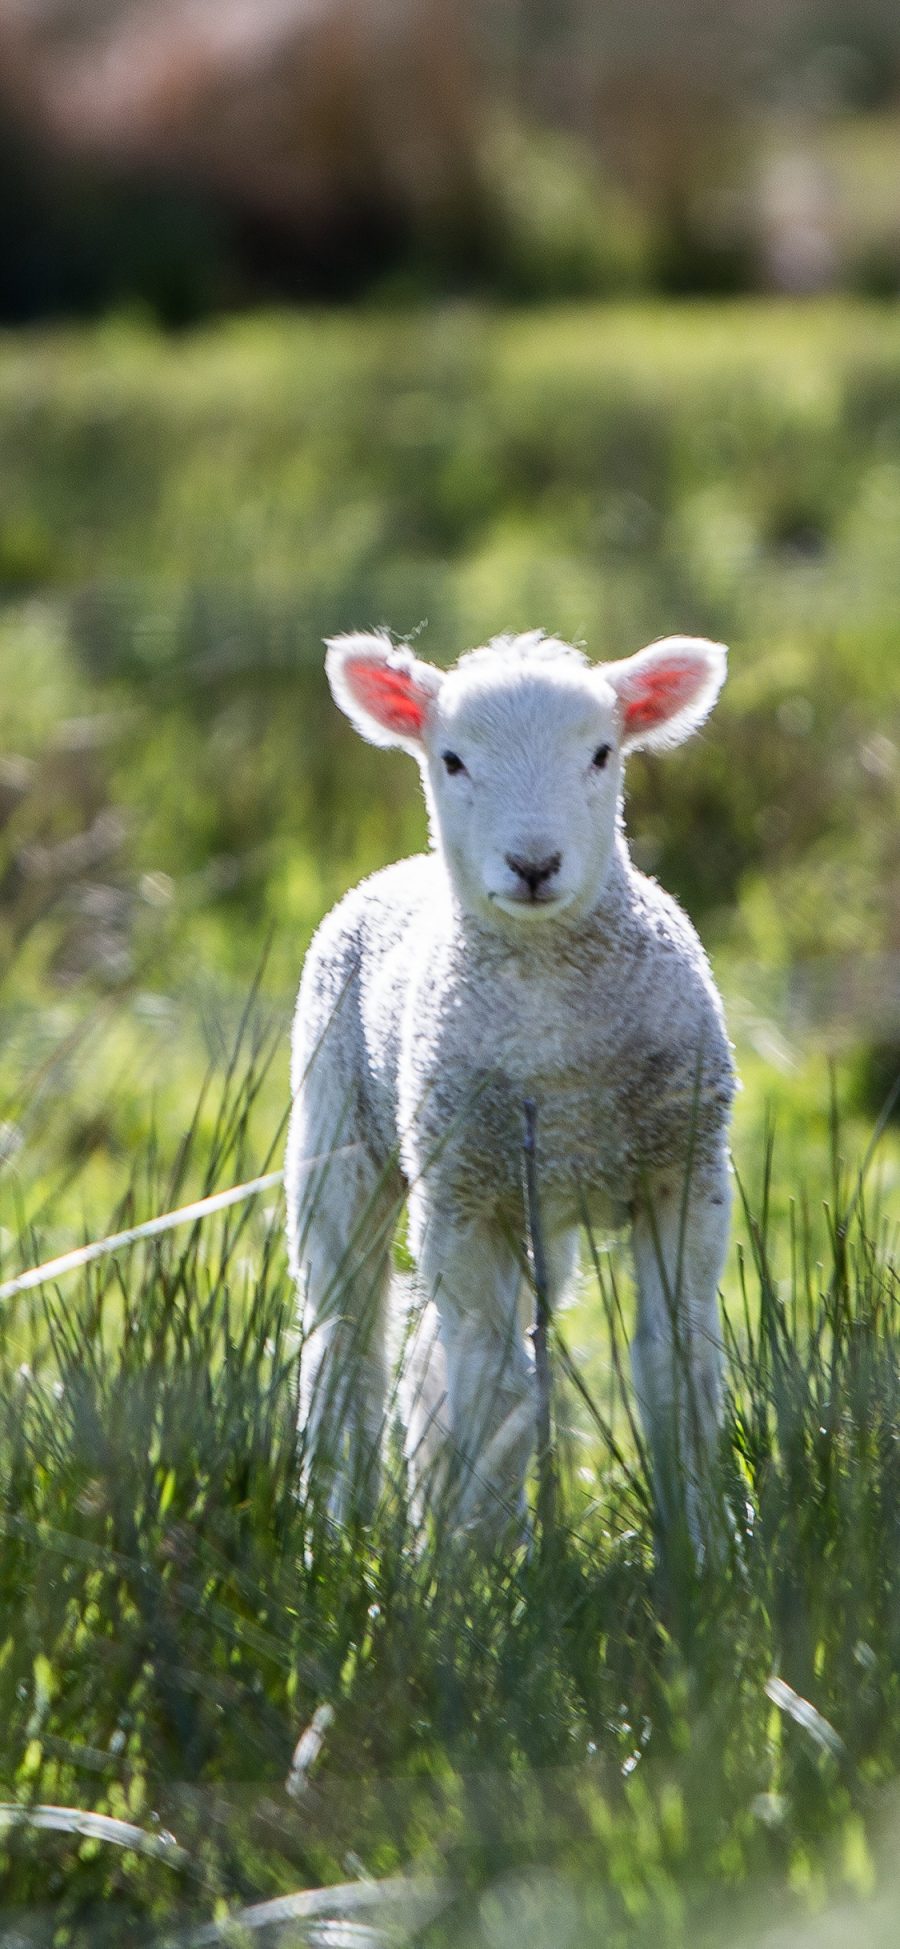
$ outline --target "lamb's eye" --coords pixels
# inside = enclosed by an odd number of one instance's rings
[[[465,771],[465,766],[461,758],[454,751],[448,750],[442,753],[442,758],[447,772],[451,775],[455,775]]]
[[[597,770],[602,770],[605,766],[609,757],[611,748],[609,744],[601,744],[595,751],[593,756],[592,763],[593,768]]]

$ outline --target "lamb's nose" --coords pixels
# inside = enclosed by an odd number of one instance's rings
[[[532,898],[536,897],[540,888],[558,872],[561,864],[561,854],[557,852],[542,859],[526,859],[516,855],[507,854],[505,858],[508,865],[527,885]]]

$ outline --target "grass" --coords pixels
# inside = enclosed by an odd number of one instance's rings
[[[900,1061],[895,1008],[900,767],[894,718],[900,401],[900,329],[889,307],[840,302],[823,305],[582,306],[508,313],[461,306],[425,313],[254,317],[167,340],[134,321],[6,337],[0,344],[0,684],[0,947],[5,965],[0,1120],[29,1145],[26,1224],[52,1204],[56,1248],[107,1222],[152,1117],[173,1148],[223,1033],[231,1034],[265,938],[272,939],[265,993],[283,1022],[310,930],[340,893],[369,869],[421,846],[426,828],[413,766],[362,746],[333,709],[321,672],[322,635],[387,620],[440,660],[497,628],[545,625],[584,639],[596,655],[620,654],[671,628],[697,629],[732,644],[729,682],[706,734],[673,756],[630,765],[628,818],[638,860],[678,895],[701,927],[728,1002],[747,1090],[738,1112],[738,1148],[758,1148],[764,1098],[778,1097],[784,1171],[822,1168],[828,1141],[822,1082],[826,1057],[837,1058],[844,1122],[860,1145]],[[38,1118],[25,1095],[40,1063],[58,1115]],[[260,1142],[285,1098],[284,1064],[266,1096]]]
[[[355,742],[327,701],[318,644],[323,633],[386,620],[440,660],[496,628],[547,624],[614,655],[672,628],[696,629],[733,643],[730,681],[703,741],[630,770],[628,819],[639,861],[683,899],[713,952],[746,1087],[735,1117],[735,1157],[747,1192],[725,1281],[730,1402],[721,1457],[736,1539],[724,1564],[654,1566],[646,1481],[630,1434],[625,1359],[627,1272],[605,1249],[551,1339],[560,1445],[558,1550],[469,1556],[435,1533],[415,1545],[396,1435],[376,1519],[333,1529],[318,1481],[298,1492],[295,1329],[276,1198],[144,1244],[4,1309],[0,1365],[0,1746],[4,1803],[84,1809],[108,1822],[80,1832],[0,1817],[1,1944],[369,1943],[407,1938],[455,1949],[759,1944],[775,1911],[792,1942],[896,1939],[896,1780],[900,1769],[896,1123],[889,1124],[858,1197],[855,1172],[900,1061],[895,1008],[900,770],[895,708],[900,331],[891,309],[833,304],[254,319],[166,341],[133,323],[7,339],[0,347],[0,669],[5,707],[0,770],[0,1279],[65,1247],[260,1172],[281,1147],[290,994],[312,925],[349,882],[422,843],[424,823],[411,766]],[[296,1891],[399,1877],[422,1885],[418,1921],[374,1902],[336,1922],[258,1916],[225,1936],[225,1916]],[[246,1004],[264,939],[266,972]],[[447,1903],[426,1915],[435,1876]]]
[[[698,1573],[687,1555],[654,1567],[648,1489],[632,1442],[608,1261],[600,1255],[592,1300],[598,1381],[584,1379],[564,1316],[551,1342],[562,1443],[558,1518],[551,1552],[505,1547],[486,1557],[434,1530],[416,1542],[396,1438],[375,1519],[333,1527],[320,1480],[298,1490],[294,1308],[284,1267],[280,1208],[250,1206],[131,1249],[27,1305],[28,1369],[5,1351],[0,1420],[0,1765],[22,1823],[0,1830],[4,1920],[26,1944],[148,1944],[244,1940],[225,1931],[225,1915],[305,1887],[402,1876],[442,1891],[418,1923],[368,1910],[345,1937],[294,1921],[264,1941],[399,1941],[475,1946],[605,1943],[749,1943],[769,1902],[798,1924],[836,1896],[862,1901],[876,1886],[900,1752],[900,1480],[896,1242],[843,1163],[837,1136],[829,1203],[816,1217],[800,1184],[789,1228],[771,1225],[771,1157],[759,1205],[746,1203],[726,1318],[729,1399],[721,1457],[735,1540],[725,1560]],[[249,1173],[248,1130],[271,1043],[262,1029],[215,1086],[219,1102],[167,1172],[160,1157],[132,1202],[176,1202],[187,1179],[233,1181]],[[27,1823],[29,1806],[85,1808],[141,1830],[73,1835]]]

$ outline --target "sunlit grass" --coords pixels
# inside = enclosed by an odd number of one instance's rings
[[[172,1854],[31,1827],[0,1831],[5,1903],[30,1914],[28,1943],[185,1942],[201,1920],[286,1891],[366,1876],[438,1876],[449,1906],[413,1933],[422,1942],[544,1949],[550,1929],[572,1943],[731,1942],[722,1914],[774,1899],[800,1922],[808,1900],[867,1893],[877,1880],[884,1787],[900,1766],[897,1281],[892,1241],[837,1137],[827,1182],[795,1174],[789,1215],[777,1148],[748,1184],[725,1311],[729,1398],[721,1458],[734,1542],[702,1575],[682,1556],[655,1568],[648,1492],[629,1427],[623,1328],[591,1282],[552,1346],[562,1499],[551,1555],[509,1544],[490,1556],[412,1523],[397,1436],[389,1431],[385,1485],[373,1519],[330,1520],[325,1482],[301,1483],[296,1423],[297,1343],[278,1203],[244,1208],[131,1250],[6,1311],[0,1425],[0,1734],[8,1796],[24,1804],[78,1806],[175,1837]],[[245,1055],[210,1083],[210,1103],[177,1155],[163,1149],[134,1176],[133,1209],[250,1174],[251,1106],[271,1045],[253,1032]],[[297,1740],[314,1719],[319,1735],[298,1788]],[[32,1323],[28,1371],[21,1371],[23,1316]]]
[[[611,656],[669,629],[698,629],[734,643],[729,682],[702,741],[630,768],[627,816],[639,862],[682,898],[712,952],[745,1087],[735,1109],[734,1155],[745,1195],[723,1284],[731,1402],[722,1445],[735,1548],[699,1579],[688,1561],[658,1572],[625,1375],[630,1292],[624,1242],[602,1239],[553,1344],[563,1500],[554,1562],[511,1546],[488,1560],[414,1531],[395,1431],[375,1520],[331,1524],[322,1481],[301,1491],[295,1416],[298,1349],[277,1198],[208,1220],[5,1306],[0,1321],[0,1799],[89,1809],[126,1826],[92,1834],[0,1826],[3,1897],[26,1944],[185,1946],[214,1913],[322,1883],[436,1875],[452,1901],[415,1939],[465,1949],[752,1943],[768,1912],[803,1931],[818,1904],[892,1890],[890,1786],[900,1770],[896,1121],[885,1132],[859,1198],[856,1175],[900,1057],[895,1015],[900,767],[895,712],[900,326],[886,307],[742,305],[252,319],[166,341],[134,323],[8,339],[0,347],[2,748],[0,755],[0,1276],[265,1168],[280,1152],[291,996],[310,929],[347,884],[424,841],[414,768],[345,736],[321,677],[320,636],[384,620],[440,660],[497,628],[546,623]],[[249,983],[265,939],[272,943],[249,1042],[238,1039]],[[372,1913],[346,1941],[402,1940],[403,1925]],[[127,1825],[175,1835],[175,1852],[125,1847]],[[323,1734],[296,1796],[298,1740],[311,1725]]]

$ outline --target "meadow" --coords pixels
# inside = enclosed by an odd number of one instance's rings
[[[384,622],[439,662],[498,629],[543,625],[612,657],[676,628],[730,643],[730,680],[703,736],[673,755],[632,761],[626,813],[637,860],[678,894],[700,927],[722,987],[743,1081],[733,1140],[742,1195],[725,1289],[730,1396],[722,1459],[735,1541],[725,1564],[654,1566],[650,1501],[626,1386],[627,1264],[605,1240],[553,1342],[563,1497],[553,1548],[465,1562],[437,1531],[415,1549],[396,1443],[376,1523],[330,1527],[319,1494],[297,1495],[296,1338],[275,1195],[142,1247],[4,1308],[0,1421],[1,1944],[444,1943],[465,1946],[793,1942],[895,1938],[896,1780],[900,1772],[897,1243],[899,1152],[890,1090],[900,1068],[900,743],[896,635],[900,573],[900,320],[889,306],[747,304],[261,316],[164,339],[136,318],[8,337],[0,346],[0,1017],[0,1275],[278,1164],[287,1091],[287,1020],[303,949],[320,914],[360,874],[425,840],[414,767],[359,743],[331,705],[320,664],[323,635]],[[329,1882],[353,1887],[317,1918],[258,1904]],[[55,1804],[100,1816],[100,1825],[51,1832],[26,1810]]]

